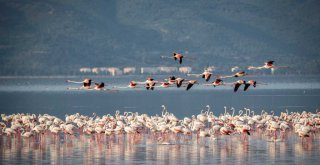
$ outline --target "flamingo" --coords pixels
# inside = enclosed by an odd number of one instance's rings
[[[282,68],[286,68],[289,66],[276,66],[274,65],[274,61],[270,60],[270,61],[265,62],[263,66],[259,66],[257,67],[253,66],[249,66],[248,69],[249,70],[254,70],[269,69],[273,69]]]
[[[167,88],[171,87],[171,84],[169,82],[161,82],[161,85],[159,86],[154,86],[157,87]]]
[[[184,78],[176,78],[176,84],[178,88],[180,88],[182,84],[185,80]]]
[[[206,86],[212,86],[216,87],[217,86],[226,85],[223,81],[222,79],[217,79],[210,84],[203,84]]]
[[[184,56],[180,53],[175,53],[174,51],[173,56],[174,60],[179,60],[180,65],[182,62],[182,60]]]
[[[182,59],[185,57],[180,53],[178,53],[174,52],[172,57],[166,56],[161,56],[161,58],[172,58],[176,61],[177,60],[179,60],[179,63],[182,64]]]
[[[155,84],[158,82],[153,79],[154,78],[148,77],[146,81],[145,82],[145,86],[147,90],[152,89],[150,90],[154,90]]]
[[[124,87],[113,86],[113,88],[133,88],[131,89],[136,88],[141,88],[141,87],[137,85],[139,84],[144,84],[147,82],[142,82],[130,81],[128,86]]]
[[[128,88],[137,88],[137,83],[134,81],[130,81],[129,86],[128,84]]]
[[[176,82],[176,77],[174,76],[170,76],[169,79],[164,79],[170,84],[175,84]]]
[[[13,119],[12,115],[6,116],[5,114],[1,114],[2,121],[7,123],[8,124],[11,120],[12,122],[12,117]]]
[[[95,83],[95,85],[94,89],[97,90],[104,90],[104,85],[105,87],[104,82],[99,83],[101,84],[97,83]]]
[[[234,92],[237,92],[238,88],[243,84],[246,84],[246,81],[242,80],[239,80],[235,82],[234,85]]]
[[[114,116],[108,114],[100,117],[95,114],[91,117],[78,114],[70,115],[65,115],[65,121],[53,116],[46,114],[42,115],[38,114],[38,120],[35,120],[37,115],[21,114],[12,114],[11,128],[6,128],[5,122],[0,122],[1,131],[0,136],[16,134],[14,136],[29,137],[39,135],[39,139],[48,131],[52,132],[56,140],[58,141],[60,133],[66,137],[75,133],[74,129],[82,129],[81,131],[99,140],[103,134],[110,136],[111,135],[120,134],[116,137],[128,136],[128,140],[135,142],[135,138],[139,137],[143,133],[147,133],[151,132],[155,139],[159,138],[159,134],[164,141],[170,141],[170,138],[174,138],[179,141],[181,135],[186,141],[196,132],[197,138],[210,136],[213,140],[217,134],[225,135],[233,135],[234,131],[240,134],[246,138],[251,134],[251,128],[259,128],[264,129],[263,127],[267,125],[266,131],[270,134],[275,134],[271,141],[281,141],[286,139],[285,134],[292,130],[289,128],[293,127],[296,134],[302,140],[313,135],[316,137],[319,132],[320,114],[302,111],[302,113],[285,111],[286,113],[281,112],[280,117],[275,115],[273,111],[269,114],[262,110],[260,115],[254,115],[253,110],[246,108],[239,111],[239,115],[234,116],[234,108],[229,109],[233,111],[231,116],[227,111],[227,107],[225,107],[225,112],[218,118],[213,115],[213,112],[210,112],[210,106],[205,106],[209,109],[205,111],[202,110],[200,114],[196,116],[194,115],[190,118],[186,117],[180,120],[172,113],[169,112],[163,104],[162,114],[150,117],[146,114],[141,114],[130,112],[125,112],[122,116],[118,110]],[[281,138],[277,139],[277,131],[279,131]],[[211,127],[206,127],[207,123],[212,123]],[[231,140],[235,136],[229,136]],[[313,140],[313,138],[308,138],[308,140]],[[22,133],[18,133],[21,129]],[[78,128],[74,125],[80,126]]]
[[[202,78],[206,79],[205,80],[205,81],[209,81],[212,74],[212,73],[206,70],[202,73]]]
[[[233,131],[226,126],[224,126],[220,128],[220,131],[221,135],[231,135],[232,132]]]
[[[248,74],[244,71],[240,71],[232,75],[228,76],[219,76],[219,78],[224,78],[237,77],[241,77],[249,75],[250,74]]]
[[[244,90],[245,92],[247,90],[250,85],[252,85],[255,89],[257,82],[254,80],[248,80],[250,81],[245,81],[247,82],[243,85],[245,85]]]
[[[208,82],[213,74],[215,76],[218,77],[220,76],[215,74],[214,74],[208,71],[210,70],[206,69],[205,69],[203,73],[199,74],[187,74],[187,76],[200,76],[204,79],[206,80],[204,81]]]
[[[12,136],[10,135],[17,133],[13,130],[15,129],[3,127],[2,129],[2,133],[6,134],[8,136]]]
[[[80,82],[69,80],[66,81],[69,83],[83,84],[83,86],[79,88],[66,88],[69,89],[90,89],[91,88],[91,84],[93,81],[91,79],[88,78],[84,79],[84,80]]]
[[[200,84],[195,80],[189,80],[188,83],[186,90],[188,90],[195,84]]]
[[[23,129],[22,133],[21,131],[21,136],[25,138],[28,138],[34,135],[33,132],[34,131],[27,132]]]

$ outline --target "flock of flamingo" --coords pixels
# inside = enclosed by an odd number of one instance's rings
[[[19,113],[9,115],[1,114],[2,122],[0,122],[1,129],[0,136],[17,139],[24,138],[32,138],[36,141],[40,142],[50,137],[59,141],[62,137],[71,139],[78,137],[87,137],[98,142],[105,141],[118,141],[126,137],[129,142],[134,142],[142,136],[149,138],[154,142],[158,144],[172,144],[191,143],[195,142],[200,143],[202,139],[216,140],[220,139],[224,139],[228,142],[226,137],[237,138],[240,140],[247,141],[249,136],[256,134],[262,135],[271,141],[285,141],[289,133],[295,133],[304,142],[312,141],[315,137],[319,135],[320,127],[320,112],[313,113],[309,112],[281,112],[280,116],[276,116],[273,112],[269,113],[263,111],[259,114],[255,114],[253,110],[245,108],[236,113],[234,107],[228,110],[225,106],[225,112],[217,117],[207,104],[207,110],[202,110],[200,114],[194,115],[179,120],[174,114],[169,112],[163,104],[162,106],[163,110],[161,115],[150,116],[147,114],[140,114],[137,112],[124,112],[122,115],[118,110],[114,115],[108,114],[100,117],[95,114],[91,116],[85,116],[78,113],[71,115],[66,115],[64,120],[48,114],[38,114],[40,115]]]
[[[101,117],[94,114],[91,116],[85,116],[78,113],[71,115],[66,115],[64,120],[48,114],[26,114],[20,113],[8,115],[2,114],[2,118],[0,135],[3,136],[21,138],[33,138],[41,141],[47,137],[53,137],[58,140],[63,136],[66,138],[71,138],[87,136],[97,141],[120,139],[121,137],[125,137],[133,142],[140,136],[145,135],[159,144],[174,144],[186,142],[193,142],[193,138],[199,143],[204,137],[214,141],[228,136],[231,138],[235,137],[245,141],[251,136],[255,134],[262,134],[272,141],[285,141],[288,133],[294,133],[304,141],[312,140],[320,132],[320,112],[315,113],[307,112],[281,112],[280,116],[276,116],[273,112],[269,113],[263,111],[259,114],[255,114],[253,110],[245,108],[236,113],[234,107],[229,110],[225,107],[225,112],[216,117],[208,104],[207,110],[191,117],[185,117],[179,120],[174,114],[169,112],[163,104],[162,115],[149,116],[148,114],[140,114],[137,112],[125,112],[122,115],[118,110],[114,115],[108,114]],[[176,86],[177,88],[186,87],[186,90],[190,90],[195,84],[199,84],[197,80],[193,80],[172,76],[163,81],[157,81],[150,77],[144,82],[131,81],[128,87],[114,87],[117,88],[145,88],[149,91],[159,87],[167,88]],[[258,83],[254,80],[239,80],[233,83],[224,83],[223,79],[233,77],[242,77],[250,74],[243,71],[238,72],[232,75],[222,76],[211,73],[209,70],[205,70],[202,74],[188,74],[188,76],[201,76],[207,83],[213,75],[217,78],[211,83],[203,85],[209,86],[232,85],[235,93],[242,84],[244,92],[251,86],[256,87]],[[98,83],[94,82],[89,78],[79,82],[78,81],[66,80],[71,83],[83,84],[81,88],[67,88],[71,89],[106,90],[104,82]],[[287,66],[275,66],[273,61],[268,61],[262,66],[250,66],[247,70],[260,69],[270,69],[286,67]],[[173,53],[172,57],[161,56],[164,58],[172,58],[181,64],[184,57],[181,53]],[[93,82],[95,87],[90,87]],[[143,83],[143,86],[138,85]]]
[[[180,77],[172,76],[166,79],[159,81],[156,80],[151,77],[147,77],[145,81],[140,82],[136,81],[130,81],[129,85],[125,87],[112,87],[115,88],[145,88],[148,90],[153,90],[160,87],[163,88],[175,87],[179,88],[184,86],[186,90],[190,90],[195,84],[199,84],[198,80],[184,78]],[[236,93],[242,84],[245,92],[251,85],[255,88],[258,84],[266,85],[265,83],[254,81],[256,80],[250,80],[246,81],[241,79],[235,82],[231,83],[224,83],[223,79],[235,77],[242,77],[250,75],[243,71],[239,71],[231,75],[223,76],[211,73],[208,69],[205,69],[203,73],[195,74],[187,74],[187,76],[192,76],[201,77],[207,82],[210,80],[211,76],[215,76],[217,78],[209,84],[202,84],[205,86],[211,86],[215,87],[220,86],[232,86]],[[83,87],[77,88],[69,87],[68,89],[96,90],[115,90],[113,89],[104,89],[105,85],[103,82],[99,83],[94,83],[95,85],[94,87],[90,87],[93,81],[87,78],[82,81],[77,81],[67,80],[67,82],[72,83],[83,84]],[[272,69],[285,68],[288,66],[275,66],[273,61],[267,61],[261,66],[250,66],[246,69],[251,70]],[[161,56],[161,58],[167,58],[171,59],[178,60],[181,65],[182,59],[186,57],[180,53],[173,53],[173,56]],[[239,69],[239,67],[233,68],[231,69],[234,71]]]

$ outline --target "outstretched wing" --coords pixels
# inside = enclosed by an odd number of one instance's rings
[[[182,62],[182,58],[183,58],[182,56],[179,60],[180,65]]]
[[[244,91],[246,91],[250,85],[251,84],[245,84]]]
[[[234,88],[234,92],[238,92],[237,91],[241,85],[240,83],[236,83]]]
[[[209,81],[211,76],[211,74],[209,74],[209,75],[205,77],[205,81]]]
[[[187,86],[186,90],[188,90],[194,85],[190,83],[189,83]]]
[[[144,84],[147,86],[145,86],[148,91],[150,89],[150,87],[149,83]]]
[[[178,88],[181,87],[183,80],[179,81],[177,81],[177,86]]]

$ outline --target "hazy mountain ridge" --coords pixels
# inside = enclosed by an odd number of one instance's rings
[[[208,65],[215,65],[226,71],[231,66],[238,65],[242,66],[253,65],[258,65],[266,60],[273,59],[282,65],[290,65],[294,68],[287,73],[311,73],[316,74],[320,72],[320,16],[318,12],[320,8],[320,3],[314,0],[306,1],[185,1],[150,1],[146,0],[130,1],[119,0],[121,1],[95,1],[91,2],[67,1],[3,1],[0,10],[0,65],[0,75],[73,74],[77,74],[80,67],[123,66],[177,66],[177,64],[169,60],[160,60],[160,55],[169,55],[175,50],[197,58],[197,61],[186,61],[185,64],[199,70]]]

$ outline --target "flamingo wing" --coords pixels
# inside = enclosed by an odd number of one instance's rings
[[[192,83],[188,83],[186,90],[188,90],[194,85]]]
[[[182,58],[184,57],[180,57],[179,61],[180,65],[182,62]]]
[[[146,83],[146,89],[149,90],[150,88],[150,87],[149,83]]]
[[[241,85],[240,83],[236,83],[234,88],[234,92],[238,92],[237,91]]]
[[[177,86],[178,88],[181,87],[183,80],[179,80],[178,82],[177,80]]]
[[[205,77],[205,81],[209,81],[211,76],[211,74],[209,74]]]
[[[152,89],[150,90],[154,90],[154,88],[156,83],[152,83],[150,88]]]
[[[249,88],[250,84],[245,84],[244,91],[245,91]]]

